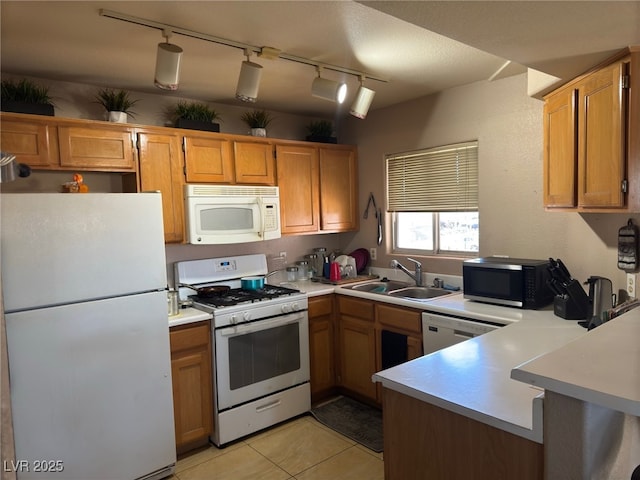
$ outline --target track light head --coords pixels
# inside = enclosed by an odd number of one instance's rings
[[[183,49],[176,45],[169,43],[169,38],[172,32],[164,30],[163,35],[166,41],[158,44],[157,51],[156,65],[154,81],[156,87],[167,90],[178,90],[180,63]]]
[[[238,80],[235,97],[241,101],[254,103],[257,99],[262,70],[262,66],[249,60],[250,52],[244,51],[248,59],[242,62],[240,74]]]
[[[350,109],[350,114],[360,119],[365,119],[367,114],[376,92],[368,88],[364,87],[364,78],[361,77],[361,84],[358,91],[356,98],[353,103]]]
[[[347,86],[345,83],[341,83],[320,77],[321,67],[316,67],[319,76],[315,78],[312,84],[312,96],[342,104],[346,98],[347,90]]]

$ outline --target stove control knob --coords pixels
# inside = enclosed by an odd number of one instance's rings
[[[291,306],[292,311],[294,311],[294,312],[299,310],[299,305],[296,303],[292,303]]]
[[[290,313],[291,311],[291,307],[290,305],[285,303],[285,304],[282,305],[281,308],[282,313]]]
[[[236,325],[238,322],[237,316],[234,314],[232,314],[230,318],[230,322],[232,325]]]
[[[242,317],[243,315],[243,319],[245,322],[250,320],[251,319],[251,315],[249,311],[244,311]]]

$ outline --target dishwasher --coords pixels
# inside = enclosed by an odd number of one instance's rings
[[[472,338],[493,331],[505,325],[499,324],[429,312],[422,312],[423,347],[424,355],[426,355]]]

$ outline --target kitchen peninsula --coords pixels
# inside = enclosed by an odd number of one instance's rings
[[[575,322],[556,317],[550,309],[521,311],[506,308],[505,312],[522,317],[509,326],[375,374],[373,380],[382,383],[385,439],[385,479],[452,478],[511,478],[528,479],[557,478],[589,478],[593,477],[557,476],[547,466],[549,434],[559,434],[558,429],[550,429],[545,419],[552,414],[543,388],[557,387],[558,382],[540,380],[545,375],[552,380],[557,373],[561,385],[570,385],[571,372],[578,363],[599,363],[605,355],[611,357],[611,339],[599,349],[590,348],[604,337],[619,336],[624,353],[633,352],[637,366],[639,349],[631,344],[640,334],[640,312],[632,312],[588,333]],[[431,301],[426,309],[451,313],[454,307],[462,310],[475,309],[497,315],[501,309],[456,298]],[[626,376],[617,379],[628,383],[636,393],[625,400],[626,413],[637,416],[627,420],[637,432],[640,387],[640,380]],[[604,396],[610,399],[614,382],[599,381],[588,401],[597,402]],[[602,363],[599,370],[603,377],[615,378],[621,371],[610,363]],[[554,388],[567,396],[581,398],[576,393],[577,387]],[[563,441],[582,446],[584,438],[568,438],[566,432]],[[619,403],[608,403],[608,408],[619,409]],[[561,460],[570,463],[574,460],[565,455]],[[533,386],[513,379],[525,380]],[[585,451],[594,446],[586,444]]]

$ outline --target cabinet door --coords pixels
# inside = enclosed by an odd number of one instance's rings
[[[163,214],[165,238],[165,242],[181,242],[184,237],[184,219],[183,188],[184,182],[182,174],[182,161],[180,145],[180,137],[173,135],[162,135],[147,133],[138,133],[140,191],[159,190],[162,195]]]
[[[543,114],[544,144],[544,206],[549,207],[575,207],[577,203],[577,120],[575,107],[577,91],[572,88],[561,91],[546,99]]]
[[[12,115],[2,114],[2,121],[0,133],[0,147],[3,152],[9,152],[15,155],[18,162],[23,163],[35,168],[55,167],[59,164],[57,131],[57,127],[48,120],[35,118],[16,118]]]
[[[277,177],[280,194],[281,220],[281,230],[283,234],[315,232],[319,231],[319,167],[317,149],[313,147],[276,145],[277,167]]]
[[[236,183],[247,184],[270,185],[275,185],[275,161],[273,151],[273,145],[265,143],[243,142],[236,141],[234,144],[235,168],[235,179]]]
[[[74,169],[120,171],[135,171],[135,153],[132,133],[131,129],[123,127],[112,127],[90,128],[59,125],[58,130],[60,149],[60,167]]]
[[[579,134],[578,157],[579,161],[578,204],[582,207],[623,207],[625,202],[622,185],[625,175],[626,158],[625,151],[625,117],[626,90],[622,88],[622,79],[627,63],[620,62],[604,68],[585,78],[579,87]]]
[[[333,295],[318,297],[309,298],[309,329],[310,351],[311,389],[312,401],[317,401],[322,393],[330,393],[335,386],[335,362],[333,308]]]
[[[359,225],[358,207],[357,203],[358,191],[357,187],[358,183],[357,164],[355,149],[342,149],[320,148],[319,152],[320,164],[320,212],[321,230],[336,232],[350,231],[357,230]]]
[[[376,401],[377,393],[376,385],[371,378],[376,370],[376,358],[375,353],[376,343],[373,322],[366,321],[350,317],[341,316],[339,321],[340,339],[340,356],[341,360],[340,377],[340,382],[343,387],[370,399]]]
[[[200,182],[205,183],[233,183],[234,179],[234,167],[230,143],[228,140],[199,137],[184,137],[183,141],[187,182],[196,183]]]
[[[208,322],[176,328],[170,331],[172,373],[176,446],[179,451],[183,445],[200,440],[206,441],[213,429],[212,379],[210,327]]]

